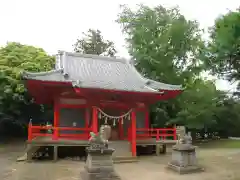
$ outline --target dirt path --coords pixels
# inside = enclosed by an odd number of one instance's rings
[[[215,150],[211,149],[207,149],[203,150],[198,150],[199,163],[203,165],[206,169],[206,171],[199,174],[179,175],[165,169],[166,165],[170,158],[169,155],[157,157],[142,157],[139,163],[125,164],[119,164],[115,165],[116,170],[123,180],[158,180],[162,178],[165,180],[211,180],[215,179],[222,180],[235,180],[240,179],[239,164],[240,166],[240,150],[219,149]],[[47,162],[37,162],[31,163],[15,162],[17,156],[21,154],[23,146],[18,146],[18,148],[14,148],[14,152],[12,147],[8,147],[4,150],[0,150],[0,173],[0,180],[43,180],[41,179],[49,180],[80,180],[80,171],[83,170],[84,163],[80,162],[72,161],[58,161],[57,163]]]

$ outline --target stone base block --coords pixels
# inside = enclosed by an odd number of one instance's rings
[[[90,173],[86,171],[84,171],[80,173],[81,179],[84,180],[121,180],[121,178],[114,172],[106,172],[94,173]]]
[[[169,163],[168,164],[167,168],[174,171],[179,173],[180,174],[187,174],[192,173],[203,172],[204,170],[205,169],[199,166],[192,166],[182,167]]]

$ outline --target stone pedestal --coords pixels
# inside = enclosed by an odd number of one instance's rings
[[[82,180],[120,180],[120,178],[116,173],[114,169],[113,164],[112,155],[114,151],[114,149],[107,148],[101,149],[97,149],[87,148],[88,155],[85,167],[85,169],[82,173],[81,171],[81,176]]]
[[[168,164],[168,168],[169,168],[181,174],[191,173],[195,172],[199,172],[204,170],[203,168],[197,165],[197,162],[195,148],[192,144],[176,144],[178,145],[173,146],[172,158],[170,162]]]

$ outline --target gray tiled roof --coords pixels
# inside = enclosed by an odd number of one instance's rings
[[[94,55],[81,54],[77,53],[60,52],[59,55],[57,70],[52,71],[43,73],[31,73],[25,72],[24,77],[28,79],[33,79],[45,81],[68,81],[72,82],[73,86],[81,87],[86,88],[95,88],[117,90],[131,91],[148,92],[154,92],[159,93],[159,90],[180,90],[182,86],[175,85],[171,85],[162,83],[147,79],[138,73],[134,66],[125,59],[112,58]]]

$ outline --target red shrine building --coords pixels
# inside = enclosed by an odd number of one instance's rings
[[[57,142],[61,140],[88,141],[90,131],[97,133],[101,125],[106,124],[111,126],[111,134],[110,141],[126,141],[130,146],[129,150],[132,154],[132,156],[136,156],[137,139],[146,139],[155,137],[157,141],[170,135],[176,140],[176,133],[175,129],[154,129],[150,128],[149,115],[149,106],[159,101],[166,100],[175,97],[183,91],[181,85],[172,85],[159,82],[143,77],[135,68],[132,62],[125,59],[123,59],[93,55],[66,52],[60,51],[57,56],[56,67],[52,71],[35,73],[28,72],[24,72],[23,76],[26,82],[27,89],[34,99],[37,104],[54,104],[54,119],[51,128],[53,133],[41,133],[40,129],[47,129],[50,127],[29,124],[28,141],[30,142],[39,137],[48,136],[51,141]],[[173,130],[172,134],[167,134],[166,130]]]

